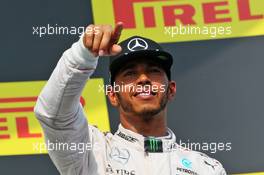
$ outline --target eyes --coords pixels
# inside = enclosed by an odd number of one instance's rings
[[[160,68],[152,68],[148,71],[151,73],[161,73],[162,71],[161,72]]]
[[[123,75],[124,77],[131,76],[136,74],[136,71],[130,70],[129,71],[125,71],[125,73]]]
[[[151,75],[155,74],[157,75],[162,74],[162,70],[160,68],[156,67],[152,67],[146,70],[147,75],[148,74]],[[137,71],[132,69],[127,69],[129,70],[126,70],[123,74],[124,77],[135,76],[139,73]]]

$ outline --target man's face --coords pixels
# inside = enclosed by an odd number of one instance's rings
[[[118,107],[120,112],[123,112],[144,117],[144,118],[148,119],[155,115],[159,113],[165,108],[167,103],[171,96],[175,94],[176,89],[176,85],[174,81],[169,81],[165,72],[158,64],[150,60],[148,61],[141,59],[136,59],[126,64],[117,74],[115,78],[115,85],[121,87],[119,92],[114,92],[115,102],[113,105]]]

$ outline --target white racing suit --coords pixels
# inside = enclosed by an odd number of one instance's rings
[[[78,42],[74,43],[71,48],[64,52],[63,56],[59,61],[48,82],[45,86],[38,98],[35,108],[35,112],[45,134],[46,143],[55,143],[65,145],[76,145],[83,143],[88,145],[84,152],[80,152],[80,150],[67,147],[69,149],[56,148],[48,151],[51,158],[61,175],[225,175],[226,173],[221,164],[217,161],[199,152],[184,149],[177,145],[175,136],[169,128],[167,131],[167,136],[158,138],[152,137],[145,137],[124,128],[120,125],[118,130],[114,135],[110,133],[105,134],[87,123],[82,107],[79,101],[83,87],[94,71],[97,65],[98,58],[93,57],[92,55],[84,46],[81,38]]]

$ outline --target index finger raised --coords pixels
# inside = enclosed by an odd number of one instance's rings
[[[116,25],[111,38],[111,44],[116,44],[118,41],[121,35],[122,29],[123,31],[123,23],[122,22],[118,22]]]

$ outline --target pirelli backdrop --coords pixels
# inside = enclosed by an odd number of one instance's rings
[[[264,0],[113,0],[79,0],[75,1],[65,0],[34,0],[20,1],[1,1],[0,12],[1,17],[0,88],[0,175],[36,175],[59,174],[47,154],[46,148],[39,147],[44,144],[44,137],[41,129],[33,113],[33,107],[39,93],[48,79],[63,51],[70,47],[77,40],[88,24],[114,24],[121,20],[124,24],[123,39],[133,35],[139,35],[151,38],[161,43],[165,49],[172,53],[174,57],[172,76],[177,82],[177,92],[176,99],[169,104],[168,125],[176,134],[178,144],[203,152],[221,161],[229,174],[264,174],[264,144],[263,133],[264,113],[263,108],[264,90],[264,61],[263,57],[264,39]],[[90,123],[96,125],[103,131],[115,131],[119,123],[118,112],[110,106],[103,91],[98,90],[98,87],[108,84],[108,66],[109,62],[107,58],[101,58],[97,69],[92,79],[88,82],[80,99]]]

